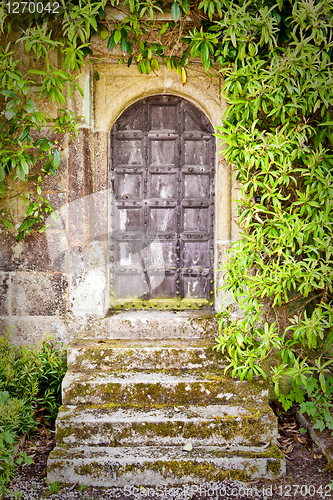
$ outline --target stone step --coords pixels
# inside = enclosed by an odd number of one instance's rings
[[[217,446],[205,447],[201,446],[195,447],[190,451],[184,451],[181,446],[99,447],[90,447],[74,448],[70,445],[55,448],[49,456],[47,468],[47,477],[50,482],[58,481],[66,483],[88,484],[92,486],[117,487],[167,486],[190,483],[199,484],[205,481],[221,481],[227,478],[245,481],[255,478],[273,479],[285,473],[285,458],[281,452],[276,446],[256,448],[249,448],[239,447],[232,449]]]
[[[75,331],[71,331],[71,337],[77,337],[81,339],[160,339],[175,339],[206,338],[214,340],[218,333],[216,314],[210,311],[155,311],[151,310],[147,311],[142,310],[136,311],[125,311],[115,312],[109,317],[98,319],[93,318],[89,319],[85,318],[77,318]]]
[[[225,357],[211,347],[215,344],[205,339],[142,340],[125,340],[79,340],[72,342],[67,351],[67,357],[68,369],[73,372],[78,371],[99,371],[160,370],[164,369],[187,370],[222,370],[228,363]]]
[[[237,404],[254,405],[267,404],[268,394],[267,384],[261,380],[241,381],[213,373],[207,372],[202,373],[192,372],[185,373],[173,371],[171,373],[159,372],[115,372],[97,373],[67,372],[62,383],[62,400],[64,405],[98,405],[109,404],[115,407],[141,407],[159,405],[174,406],[192,404],[226,404],[233,405]]]
[[[63,444],[75,446],[112,446],[116,444],[124,446],[138,446],[142,444],[147,444],[157,446],[169,446],[190,444],[204,446],[217,445],[242,445],[251,446],[268,443],[276,443],[277,433],[277,420],[269,405],[259,405],[254,408],[243,406],[215,405],[199,406],[191,405],[186,407],[143,408],[113,409],[106,407],[91,408],[69,407],[61,406],[56,423],[56,441],[58,445]]]

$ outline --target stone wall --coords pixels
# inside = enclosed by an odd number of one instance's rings
[[[86,93],[83,99],[77,91],[67,105],[76,113],[85,117],[75,143],[68,138],[61,140],[61,165],[56,177],[47,177],[43,182],[43,194],[57,210],[57,222],[50,221],[50,225],[44,233],[33,232],[18,244],[15,239],[16,232],[2,227],[0,238],[0,331],[13,327],[12,338],[17,343],[39,342],[44,334],[56,334],[61,340],[68,341],[73,332],[77,321],[81,324],[84,318],[103,317],[108,309],[108,279],[109,273],[108,250],[108,216],[112,195],[108,182],[108,137],[113,123],[130,104],[143,97],[158,94],[171,94],[188,99],[205,113],[215,128],[219,126],[227,105],[221,96],[222,79],[218,72],[213,76],[207,76],[200,64],[192,66],[188,73],[188,81],[184,87],[176,71],[169,72],[163,65],[157,72],[142,76],[135,66],[119,65],[96,37],[94,49],[100,52],[100,61],[86,65],[79,83]],[[231,241],[237,238],[236,205],[232,200],[238,196],[236,185],[231,186],[230,169],[223,158],[223,154],[218,154],[216,170],[216,211],[215,258],[216,310],[220,309],[222,304],[233,300],[217,290],[222,284],[220,268]],[[1,208],[4,213],[10,212],[18,227],[24,216],[24,204],[14,197],[6,206]],[[33,89],[37,101],[45,110],[46,103],[38,100],[38,84]],[[47,127],[40,135],[51,136],[51,131]],[[54,118],[56,111],[53,104],[49,110]],[[93,79],[97,70],[100,79]]]

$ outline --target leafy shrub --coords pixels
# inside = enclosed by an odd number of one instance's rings
[[[0,421],[2,427],[9,431],[17,433],[28,433],[35,428],[34,412],[35,410],[31,403],[23,399],[10,398],[9,392],[5,391],[0,393]]]
[[[66,362],[66,352],[59,342],[49,336],[44,337],[39,348],[35,346],[19,346],[12,345],[9,341],[9,333],[5,332],[4,336],[0,337],[0,390],[7,391],[12,398],[16,398],[24,400],[26,404],[38,403],[39,405],[44,407],[44,417],[50,421],[54,421],[56,417],[58,409],[61,403],[61,382],[66,372],[67,367]]]
[[[38,354],[38,358],[41,366],[41,373],[39,379],[39,395],[37,402],[45,408],[44,412],[44,416],[53,422],[57,415],[59,406],[61,405],[61,383],[67,369],[66,352],[65,347],[59,347],[62,345],[50,337],[44,337]]]
[[[43,416],[47,422],[54,422],[61,402],[61,382],[66,370],[66,350],[50,336],[44,338],[39,348],[35,346],[28,347],[24,346],[19,347],[11,344],[9,340],[10,332],[5,332],[4,336],[0,337],[0,497],[6,493],[8,484],[14,473],[16,464],[24,462],[28,464],[33,461],[23,452],[17,453],[15,446],[15,440],[20,433],[29,434],[36,429],[37,423],[34,417],[35,411],[39,405],[43,410]]]
[[[314,416],[316,427],[333,429],[332,406],[333,382],[333,265],[332,252],[333,230],[333,127],[332,115],[333,97],[332,85],[327,85],[332,78],[333,43],[332,38],[332,2],[316,1],[278,2],[269,9],[255,10],[256,1],[249,0],[244,8],[233,3],[233,16],[224,18],[220,23],[226,44],[231,41],[237,53],[234,63],[226,68],[224,94],[230,105],[218,135],[226,145],[224,155],[233,168],[233,174],[241,185],[238,219],[240,238],[229,251],[223,288],[233,293],[244,316],[236,321],[229,307],[220,316],[220,332],[217,348],[229,353],[231,375],[249,379],[255,376],[272,377],[276,393],[286,410],[296,401],[301,404],[301,410]],[[280,394],[280,380],[287,377],[290,381],[290,394]]]

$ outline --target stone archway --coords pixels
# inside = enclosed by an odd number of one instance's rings
[[[127,108],[143,98],[156,95],[173,95],[187,100],[206,115],[216,132],[227,108],[226,102],[221,95],[223,81],[219,74],[210,77],[195,67],[188,72],[188,81],[184,87],[176,72],[170,72],[165,68],[161,68],[156,75],[141,75],[136,68],[101,62],[90,70],[92,76],[96,68],[100,79],[94,82],[92,95],[89,103],[85,107],[92,116],[92,121],[97,139],[98,148],[93,155],[94,171],[99,172],[96,176],[96,186],[108,184],[106,166],[110,152],[109,143],[109,134],[116,121]],[[232,193],[230,169],[223,157],[221,144],[217,143],[216,151],[215,194],[215,207],[214,262],[214,287],[215,307],[218,311],[225,298],[219,290],[222,277],[219,271],[226,252],[232,242],[237,236],[237,226],[232,223],[232,211],[237,212],[236,205],[232,203],[232,199],[239,197],[236,192]],[[102,178],[101,171],[102,164],[105,169]],[[109,303],[109,293],[105,302]]]

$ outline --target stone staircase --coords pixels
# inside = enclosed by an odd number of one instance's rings
[[[56,422],[56,448],[51,452],[48,462],[48,480],[99,486],[146,486],[171,485],[202,481],[218,481],[228,478],[243,480],[260,477],[273,478],[285,473],[285,459],[276,446],[277,420],[268,404],[268,389],[262,381],[242,382],[222,375],[226,360],[212,349],[217,330],[214,316],[200,312],[124,312],[80,328],[77,336],[68,349],[68,371],[63,382],[63,403]]]

